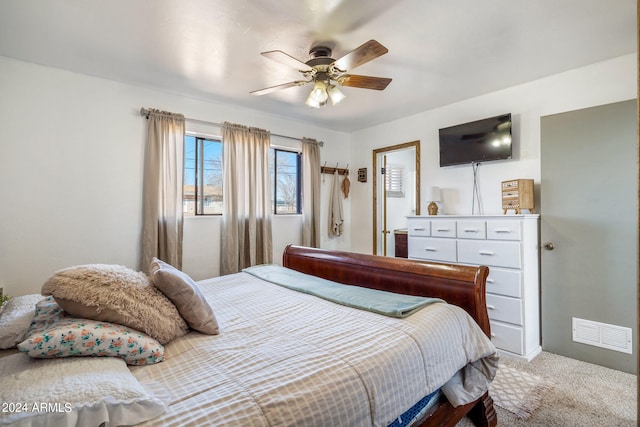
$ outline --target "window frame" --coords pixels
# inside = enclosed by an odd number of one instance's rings
[[[302,215],[302,153],[297,150],[271,146],[270,150],[273,152],[273,164],[270,166],[273,168],[272,193],[272,211],[273,215]],[[277,157],[279,152],[291,154],[295,154],[296,164],[295,166],[296,170],[296,212],[278,212],[277,196],[278,192],[277,166],[278,164]]]
[[[205,156],[203,155],[205,142],[212,142],[220,145],[222,151],[224,148],[222,138],[215,136],[189,132],[185,134],[183,157],[183,204],[185,199],[184,194],[186,167],[186,138],[190,137],[194,139],[194,159],[193,163],[194,169],[194,212],[192,213],[183,211],[183,215],[187,217],[216,216],[222,216],[222,211],[211,213],[204,212],[205,208],[204,191],[204,173],[201,173],[204,169]],[[221,155],[220,160],[221,167],[220,170],[223,174],[223,158]],[[223,192],[224,184],[224,179],[222,179],[221,189]]]
[[[270,156],[272,172],[273,179],[270,185],[272,190],[271,211],[273,215],[302,215],[302,155],[301,151],[294,148],[270,145],[270,150],[274,154]],[[204,169],[205,156],[203,156],[204,144],[206,141],[221,144],[221,149],[224,150],[224,142],[220,136],[195,132],[187,132],[185,135],[183,160],[182,164],[183,170],[183,204],[186,202],[184,189],[186,185],[194,185],[193,212],[187,212],[183,207],[183,215],[189,218],[194,217],[217,216],[222,216],[223,212],[217,213],[208,213],[204,212],[205,205],[204,194],[204,184],[205,174],[200,172]],[[295,169],[296,177],[295,212],[278,212],[277,195],[278,191],[277,166],[277,160],[278,153],[294,154],[296,160]],[[187,144],[187,138],[193,138],[194,146],[194,152],[193,167],[194,178],[192,182],[186,183],[187,160],[186,156]],[[222,159],[224,158],[220,157],[221,169],[223,172]],[[224,178],[221,184],[221,188],[224,188]]]

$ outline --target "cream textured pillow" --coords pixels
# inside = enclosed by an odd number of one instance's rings
[[[53,295],[57,303],[71,316],[120,324],[144,332],[164,345],[174,339],[187,333],[188,327],[175,306],[164,294],[154,287],[144,273],[134,271],[124,266],[99,264],[89,264],[59,270],[44,283],[42,290],[42,295]]]
[[[150,274],[153,284],[165,294],[175,305],[182,316],[190,327],[200,332],[211,335],[218,334],[219,330],[218,324],[212,309],[196,284],[187,274],[156,258],[154,258],[150,266]]]

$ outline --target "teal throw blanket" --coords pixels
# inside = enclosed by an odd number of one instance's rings
[[[316,296],[339,304],[388,316],[400,318],[407,317],[427,305],[438,302],[445,302],[440,299],[407,295],[355,286],[342,284],[302,273],[273,264],[266,264],[245,268],[243,271],[263,280],[294,290]]]

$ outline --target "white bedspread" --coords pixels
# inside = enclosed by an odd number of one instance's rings
[[[169,408],[166,414],[143,425],[282,426],[386,426],[425,395],[449,382],[443,390],[454,405],[473,400],[482,394],[495,373],[497,362],[494,346],[470,317],[462,309],[443,303],[433,304],[404,319],[393,318],[336,304],[263,281],[244,272],[197,283],[213,308],[220,327],[220,335],[210,336],[192,332],[165,346],[165,361],[155,365],[130,368],[141,382],[166,391]],[[463,368],[456,379],[448,380]]]

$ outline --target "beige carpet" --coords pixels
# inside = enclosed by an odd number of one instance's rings
[[[612,426],[629,427],[636,426],[637,400],[637,376],[549,353],[544,352],[529,363],[521,362],[503,357],[500,361],[502,377],[498,374],[498,381],[494,386],[497,397],[494,404],[498,418],[498,427],[518,427],[522,426],[539,427],[608,427]],[[508,397],[508,377],[523,379],[531,386],[517,388],[514,393],[522,398]],[[458,427],[469,427],[473,424],[467,418],[458,423]],[[545,389],[543,393],[536,393],[541,388]]]

